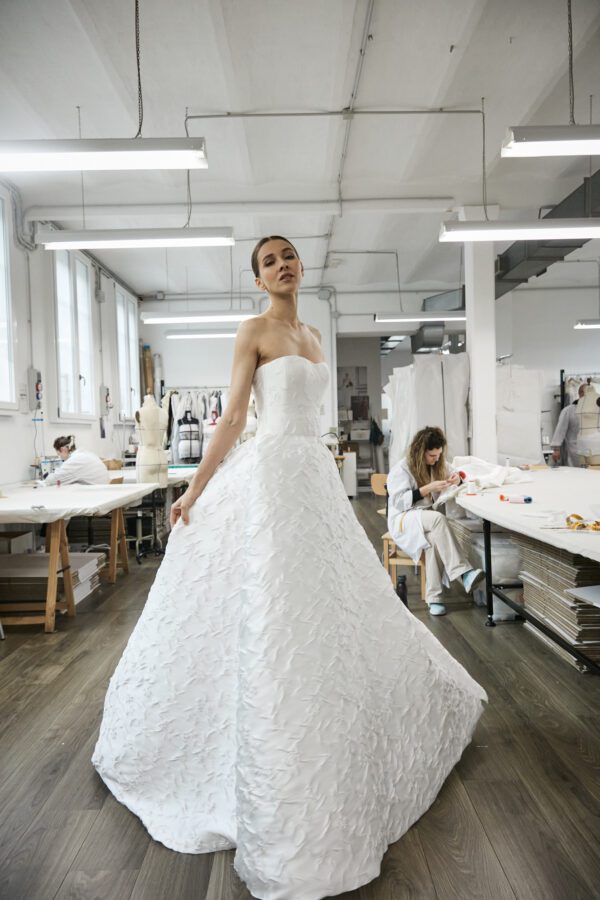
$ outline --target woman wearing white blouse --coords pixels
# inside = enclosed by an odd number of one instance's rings
[[[47,477],[44,482],[45,485],[54,485],[58,483],[62,485],[77,483],[86,484],[109,484],[109,472],[99,457],[91,451],[77,450],[75,445],[74,436],[63,436],[56,439],[53,444],[54,448],[63,461],[62,465]]]
[[[426,599],[431,615],[444,615],[447,609],[441,601],[443,576],[449,581],[460,578],[467,593],[471,593],[485,575],[480,569],[474,569],[462,558],[444,515],[432,508],[437,497],[449,486],[460,483],[460,475],[445,460],[446,439],[442,430],[436,427],[425,427],[413,437],[407,456],[393,467],[387,478],[387,489],[389,497],[388,529],[398,547],[417,563],[425,550],[426,582]]]

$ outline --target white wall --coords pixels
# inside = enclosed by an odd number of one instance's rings
[[[508,293],[496,301],[496,355],[512,354],[512,358],[506,362],[544,371],[545,378],[544,408],[552,408],[549,427],[555,423],[559,408],[555,396],[558,392],[561,368],[573,373],[600,372],[600,332],[593,330],[574,330],[573,325],[579,318],[598,318],[598,289],[533,290],[525,288]]]
[[[579,318],[598,318],[599,290],[591,288],[572,290],[517,290],[505,295],[496,302],[497,314],[497,355],[513,353],[513,362],[548,371],[548,378],[558,384],[560,368],[577,372],[589,370],[596,371],[600,370],[600,332],[592,330],[576,330],[572,327]]]
[[[367,383],[370,412],[373,417],[381,422],[381,362],[379,337],[358,337],[354,338],[338,337],[337,344],[337,363],[338,367],[353,366],[363,366],[367,368]]]
[[[33,252],[22,250],[15,241],[9,193],[0,187],[0,196],[4,199],[10,254],[9,259],[15,345],[15,382],[18,394],[20,385],[27,385],[27,368],[33,363],[42,373],[44,387],[43,422],[37,424],[36,450],[39,456],[43,453],[54,454],[52,443],[56,436],[74,433],[77,446],[94,451],[104,457],[120,456],[123,442],[127,442],[131,427],[114,423],[115,410],[107,422],[107,438],[100,438],[99,418],[86,422],[59,421],[55,369],[55,337],[53,268],[51,252],[38,249]],[[34,448],[35,426],[32,413],[27,408],[27,412],[0,410],[0,460],[2,467],[0,483],[7,484],[29,478],[33,475],[30,466],[35,455]],[[98,403],[100,383],[106,383],[117,397],[116,327],[114,308],[114,281],[104,278],[102,284],[107,298],[102,307],[93,299],[93,319],[95,358],[95,398]],[[28,258],[31,272],[31,321],[29,321],[29,296],[27,270]]]

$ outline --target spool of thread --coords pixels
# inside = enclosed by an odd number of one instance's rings
[[[525,495],[509,496],[504,494],[500,494],[498,498],[502,501],[513,503],[530,503],[534,500],[531,496]]]
[[[461,470],[459,470],[457,474],[458,474],[461,480],[464,481],[466,480],[467,476],[465,472]]]

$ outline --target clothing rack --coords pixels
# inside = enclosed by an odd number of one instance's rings
[[[598,381],[600,381],[600,372],[587,372],[583,373],[567,372],[562,368],[560,371],[560,398],[561,410],[565,407],[566,393],[566,381],[571,378],[578,379],[583,382],[588,379]]]
[[[204,393],[212,393],[218,391],[225,392],[229,390],[231,386],[170,386],[165,388],[165,393],[174,392],[182,393],[194,391]]]

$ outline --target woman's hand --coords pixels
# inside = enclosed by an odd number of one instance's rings
[[[447,480],[447,485],[458,486],[461,482],[461,477],[459,473],[455,471]]]
[[[448,480],[440,480],[438,481],[433,481],[420,490],[422,494],[424,490],[429,494],[434,493],[440,493],[448,487],[450,483]]]
[[[189,525],[189,511],[196,501],[198,495],[192,494],[188,488],[180,498],[171,506],[170,515],[170,524],[172,529],[180,517],[185,525]]]

